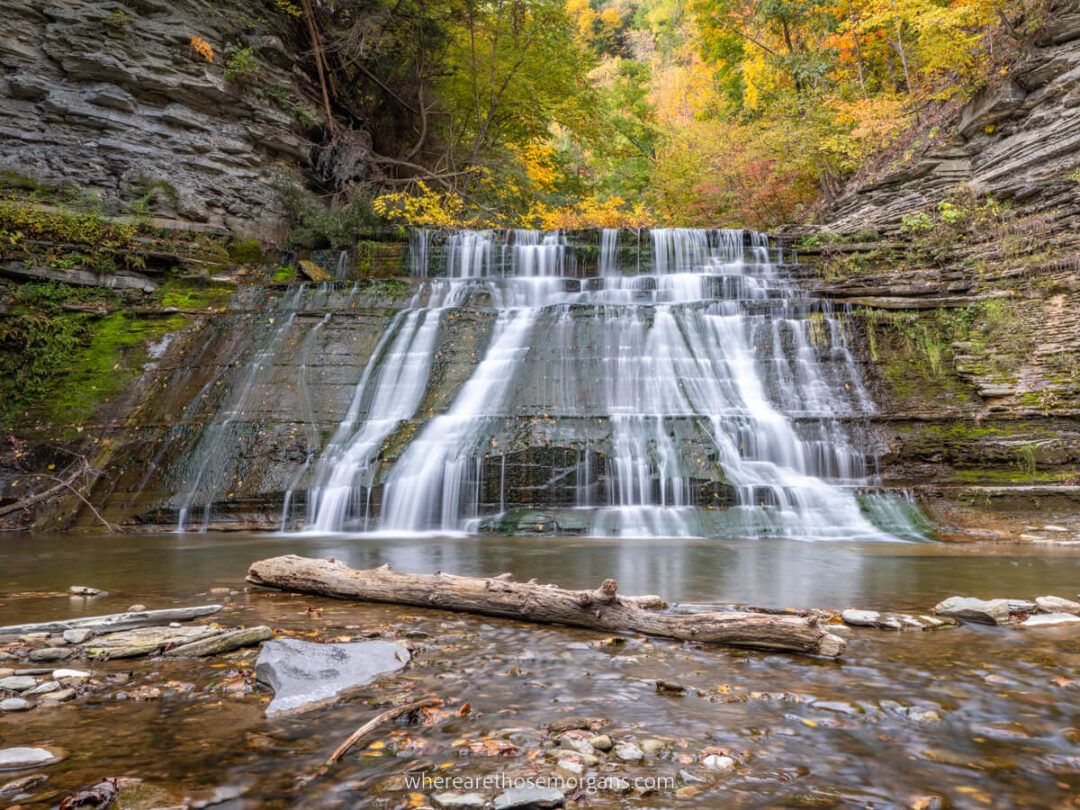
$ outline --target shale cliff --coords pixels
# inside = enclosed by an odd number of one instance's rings
[[[306,131],[317,127],[318,113],[296,59],[306,46],[294,40],[281,15],[270,14],[257,3],[145,0],[127,3],[74,0],[40,3],[13,0],[4,4],[0,43],[0,167],[9,182],[65,186],[96,196],[113,215],[142,211],[174,226],[227,228],[263,236],[280,235],[283,211],[280,196],[273,191],[275,175],[302,167],[309,159]]]
[[[915,487],[945,524],[962,531],[1000,507],[1004,534],[1042,537],[1040,513],[1075,514],[1080,490],[1080,338],[1080,10],[1071,2],[1059,3],[1014,70],[956,112],[951,121],[918,132],[911,148],[872,180],[856,183],[824,213],[825,226],[794,241],[810,287],[848,307],[879,405],[876,432],[888,447],[882,467],[886,482]]]

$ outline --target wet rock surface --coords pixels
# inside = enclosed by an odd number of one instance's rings
[[[7,77],[0,104],[5,124],[0,132],[0,167],[45,183],[70,184],[102,192],[104,201],[119,211],[145,195],[152,215],[197,227],[238,225],[272,234],[282,212],[271,183],[274,172],[307,160],[307,144],[292,110],[302,108],[319,111],[293,73],[291,29],[266,16],[263,36],[246,34],[242,43],[258,59],[260,79],[277,86],[281,103],[259,98],[224,77],[224,53],[212,62],[197,54],[190,43],[195,36],[220,48],[239,30],[246,30],[242,7],[188,0],[178,3],[143,3],[110,17],[112,10],[85,0],[73,0],[47,13],[35,3],[15,0],[4,7],[11,36],[0,55]]]
[[[968,621],[987,624],[1004,624],[1010,620],[1010,608],[1008,600],[1004,599],[984,600],[966,597],[951,597],[934,606],[934,611],[937,615]]]
[[[274,698],[267,707],[266,714],[270,717],[301,712],[332,701],[343,692],[369,683],[376,678],[403,668],[410,660],[409,651],[399,644],[382,641],[373,641],[350,644],[318,644],[291,639],[278,639],[263,645],[256,666],[257,680],[273,690]]]

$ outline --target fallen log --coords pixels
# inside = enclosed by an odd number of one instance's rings
[[[393,572],[388,565],[375,569],[355,570],[333,559],[315,559],[288,555],[255,562],[251,565],[246,579],[253,584],[285,590],[351,599],[460,611],[541,623],[563,624],[610,632],[635,632],[649,635],[742,647],[799,652],[837,658],[847,646],[845,640],[821,628],[816,617],[779,616],[731,611],[685,614],[659,613],[642,609],[634,597],[619,597],[615,580],[606,579],[596,591],[569,591],[553,585],[514,582],[508,573],[492,578],[463,577],[441,573],[422,575]]]
[[[193,607],[130,612],[0,627],[0,636],[43,632],[55,634],[71,629],[88,629],[99,634],[167,624],[171,622],[187,621],[209,615],[221,610],[222,605],[206,605]]]

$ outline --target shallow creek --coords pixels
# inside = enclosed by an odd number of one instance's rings
[[[847,630],[850,647],[840,662],[632,638],[618,646],[604,634],[390,606],[377,606],[247,589],[242,578],[250,561],[285,553],[335,557],[359,568],[391,563],[396,570],[486,575],[503,573],[583,589],[615,576],[623,593],[656,593],[673,602],[743,602],[772,607],[863,608],[924,611],[949,595],[1026,598],[1049,594],[1075,598],[1080,587],[1080,548],[948,547],[932,544],[887,544],[499,538],[396,539],[191,534],[158,536],[11,536],[0,547],[0,625],[120,611],[137,602],[151,608],[224,602],[216,620],[231,625],[268,624],[283,634],[312,639],[398,638],[415,650],[412,665],[338,705],[295,718],[269,721],[260,714],[267,696],[239,689],[235,673],[252,665],[255,651],[193,661],[78,663],[99,673],[133,672],[131,681],[76,701],[0,717],[0,747],[50,745],[66,754],[24,806],[51,806],[74,790],[109,776],[140,777],[145,783],[125,800],[129,806],[151,807],[234,796],[227,806],[422,807],[431,791],[411,791],[394,773],[409,756],[429,760],[446,775],[551,773],[555,759],[540,750],[549,723],[571,715],[606,719],[601,731],[618,741],[658,738],[670,747],[635,764],[618,764],[619,776],[675,777],[683,769],[706,778],[699,790],[674,793],[684,782],[648,794],[581,793],[579,806],[688,807],[913,807],[935,795],[954,807],[1076,807],[1080,801],[1080,629],[962,628],[931,633]],[[393,724],[343,759],[329,775],[295,792],[295,778],[312,771],[349,733],[403,692],[446,699],[450,715],[428,726]],[[703,755],[723,749],[733,754],[736,770],[712,775],[700,765]],[[142,684],[162,689],[156,700],[115,699]],[[75,584],[104,588],[110,594],[90,600],[65,594]],[[683,696],[657,693],[656,678],[689,687]],[[0,784],[29,772],[0,773]],[[455,709],[467,702],[473,711],[459,718]]]

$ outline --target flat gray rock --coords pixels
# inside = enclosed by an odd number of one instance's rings
[[[560,807],[566,801],[563,793],[555,788],[535,787],[511,788],[495,798],[493,806],[497,810],[528,810]]]
[[[147,627],[117,632],[99,637],[85,647],[86,652],[93,657],[112,659],[128,658],[155,653],[169,647],[177,647],[221,635],[224,630],[206,625],[192,625],[179,627]]]
[[[451,808],[484,808],[487,803],[486,798],[481,794],[473,792],[471,793],[462,793],[444,792],[432,796],[435,806],[447,810]]]
[[[1057,613],[1066,613],[1076,615],[1080,615],[1080,603],[1067,599],[1055,596],[1045,596],[1036,598],[1035,602],[1038,608],[1041,612],[1050,614]]]
[[[26,711],[31,708],[31,704],[26,700],[22,698],[7,698],[0,701],[0,712],[13,712]]]
[[[0,749],[0,770],[13,770],[41,766],[57,761],[59,757],[50,750],[42,748],[18,747]]]
[[[933,612],[940,616],[945,616],[971,622],[990,624],[1001,624],[1009,622],[1010,610],[1009,600],[1004,599],[984,600],[959,596],[951,597],[936,605]]]
[[[28,676],[13,675],[0,680],[0,690],[4,690],[16,692],[21,692],[33,688],[37,683],[35,678]]]
[[[342,692],[371,682],[379,676],[402,669],[411,660],[408,650],[399,644],[378,640],[354,643],[320,644],[292,639],[278,639],[264,643],[256,663],[256,677],[258,682],[272,689],[276,695],[266,709],[266,717],[298,713],[332,702]]]
[[[1049,613],[1032,615],[1020,625],[1024,627],[1049,627],[1070,624],[1080,623],[1080,617],[1069,613]]]

